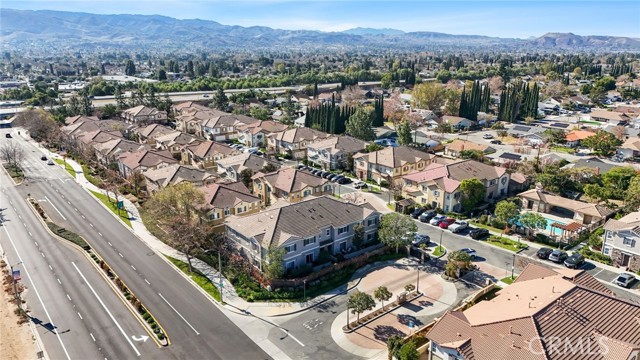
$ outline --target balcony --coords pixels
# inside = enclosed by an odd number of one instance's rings
[[[335,241],[332,239],[329,239],[319,242],[319,246],[322,247],[333,243]]]

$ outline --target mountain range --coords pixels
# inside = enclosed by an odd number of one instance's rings
[[[102,15],[83,13],[42,10],[34,11],[26,10],[0,9],[0,41],[5,49],[42,48],[63,47],[73,49],[111,48],[126,49],[152,49],[160,51],[215,49],[313,50],[324,49],[362,50],[373,49],[422,50],[468,48],[480,48],[488,50],[583,51],[640,51],[640,38],[605,36],[581,36],[570,33],[548,33],[538,38],[526,39],[503,38],[474,35],[456,35],[434,32],[405,32],[393,29],[354,28],[341,32],[326,32],[307,30],[283,30],[260,26],[245,27],[221,24],[215,21],[194,19],[184,20],[155,15]]]

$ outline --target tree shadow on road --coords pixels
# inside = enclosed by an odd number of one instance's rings
[[[404,338],[407,334],[392,326],[386,325],[378,325],[373,330],[375,339],[386,343],[389,338],[395,335],[399,336]]]
[[[334,300],[330,300],[319,304],[314,307],[313,310],[320,313],[330,313],[335,314],[338,312],[334,310],[338,305]]]
[[[405,314],[398,314],[397,318],[401,325],[409,326],[410,322],[411,324],[412,322],[414,327],[418,327],[422,325],[424,323],[415,317],[416,316]]]

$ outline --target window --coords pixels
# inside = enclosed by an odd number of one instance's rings
[[[224,214],[225,216],[229,216],[231,213],[231,212],[229,208],[225,208],[224,210]]]
[[[315,236],[307,239],[304,239],[303,244],[305,246],[312,244],[316,242],[316,238]]]
[[[367,242],[368,242],[374,239],[375,235],[376,234],[371,233],[369,234],[367,234]]]
[[[303,193],[303,197],[305,197],[311,195],[311,190],[305,190]]]
[[[284,247],[286,253],[288,253],[295,252],[297,249],[297,244],[293,244]]]
[[[310,253],[305,256],[305,263],[308,264],[314,263],[313,262],[313,253]]]
[[[330,228],[326,230],[326,236],[330,236],[331,230]]]
[[[439,197],[440,193],[439,191],[435,190],[433,192],[434,197]]]
[[[290,261],[286,263],[286,269],[291,270],[293,270],[295,266],[295,261]]]
[[[602,252],[606,255],[609,255],[610,254],[611,248],[609,247],[605,247],[604,250],[604,252]]]
[[[425,198],[421,198],[421,203],[425,204],[427,202]]]
[[[345,227],[338,228],[338,235],[340,235],[349,231],[349,226],[345,226]]]
[[[633,247],[635,242],[633,239],[625,237],[623,240],[623,245],[630,247]]]
[[[376,219],[374,218],[370,219],[368,219],[367,224],[369,226],[370,226],[376,223]]]
[[[238,207],[236,211],[237,214],[241,214],[243,212],[243,208],[242,207]]]
[[[216,212],[212,212],[214,213],[209,214],[209,219],[212,220],[216,220],[220,218],[220,214]]]
[[[613,232],[609,231],[607,231],[606,236],[607,239],[611,239],[613,236]]]
[[[504,176],[501,180],[502,185],[505,185],[507,181],[507,178],[505,177]]]
[[[282,192],[282,196],[287,197],[288,197],[289,193],[287,192]]]
[[[497,181],[495,179],[490,181],[490,185],[495,185]]]

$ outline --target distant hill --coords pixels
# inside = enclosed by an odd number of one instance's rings
[[[342,33],[353,35],[401,35],[406,32],[400,30],[387,28],[378,29],[372,28],[367,28],[358,27],[342,31]]]
[[[476,35],[456,35],[433,32],[405,32],[394,29],[357,28],[339,32],[327,32],[304,30],[283,30],[260,26],[246,27],[220,24],[214,21],[194,19],[182,20],[164,16],[128,15],[103,15],[43,10],[35,11],[0,9],[0,42],[17,50],[43,51],[47,52],[57,48],[94,50],[97,45],[103,49],[151,49],[159,51],[188,51],[226,49],[266,49],[273,50],[290,49],[304,51],[314,49],[330,50],[335,49],[357,50],[362,49],[382,49],[415,50],[478,48],[490,50],[522,50],[551,51],[555,49],[599,51],[619,50],[630,51],[640,51],[640,39],[606,36],[584,36],[550,33],[534,39],[523,39],[501,38]]]

